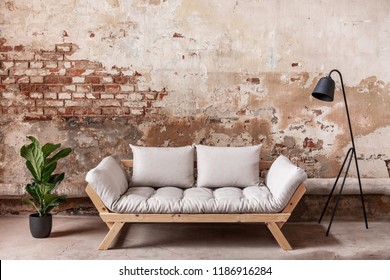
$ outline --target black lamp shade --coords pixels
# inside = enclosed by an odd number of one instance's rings
[[[320,100],[324,101],[331,102],[334,100],[334,96],[335,84],[334,80],[329,77],[331,76],[327,76],[320,79],[312,94],[312,96]]]

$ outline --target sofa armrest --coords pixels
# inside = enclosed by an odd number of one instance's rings
[[[269,170],[266,177],[265,182],[266,185],[269,189],[273,197],[274,202],[278,207],[281,211],[285,207],[299,185],[304,182],[307,178],[307,174],[303,169],[298,167],[291,162],[287,157],[281,155],[274,161]]]
[[[119,163],[112,157],[108,156],[101,161],[97,166],[88,172],[86,176],[86,180],[92,187],[98,195],[108,209],[112,209],[115,202],[119,199],[121,195],[127,191],[128,187],[128,182],[127,177],[125,172]]]

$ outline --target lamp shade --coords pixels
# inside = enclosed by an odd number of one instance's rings
[[[318,99],[323,101],[332,102],[334,99],[335,81],[329,76],[320,79],[315,88],[312,94],[312,96]]]

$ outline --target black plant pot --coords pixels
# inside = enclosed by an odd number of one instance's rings
[[[29,221],[30,231],[33,237],[36,238],[46,238],[50,235],[52,227],[52,215],[48,214],[45,216],[40,217],[38,213],[34,213],[29,216]]]

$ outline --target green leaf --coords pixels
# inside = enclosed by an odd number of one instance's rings
[[[52,175],[49,181],[49,183],[52,183],[56,185],[54,186],[58,186],[62,181],[64,179],[65,173],[59,173],[61,174],[56,174]]]
[[[71,153],[72,149],[70,148],[66,148],[64,149],[63,149],[53,156],[52,158],[48,159],[47,163],[45,164],[50,164],[50,163],[55,161],[55,162],[62,158],[66,157],[67,156]]]
[[[44,159],[42,151],[41,152],[39,141],[35,138],[31,136],[27,136],[27,137],[32,143],[28,145],[25,145],[21,148],[20,153],[22,157],[26,159],[26,165],[28,169],[29,169],[35,180],[40,181],[41,179],[41,169],[44,163]]]
[[[39,188],[35,183],[31,183],[33,184],[27,184],[26,186],[26,190],[32,197],[32,198],[40,204],[42,199]]]
[[[56,144],[48,143],[44,145],[41,150],[42,150],[44,159],[46,159],[50,154],[61,146],[61,144]]]
[[[48,194],[45,196],[44,202],[45,201],[44,207],[42,212],[43,212],[45,216],[48,213],[56,206],[60,205],[66,202],[67,196],[64,195]]]
[[[22,203],[24,204],[28,204],[33,206],[39,214],[41,217],[41,212],[37,207],[33,201],[27,198],[22,198]]]
[[[57,161],[54,161],[49,164],[45,165],[42,171],[42,182],[45,183],[49,181],[52,174],[56,168],[57,166]]]

